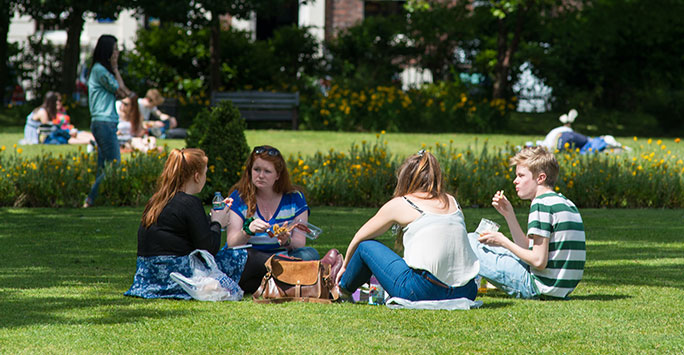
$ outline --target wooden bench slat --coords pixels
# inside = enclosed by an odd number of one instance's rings
[[[297,129],[299,97],[299,93],[285,93],[271,92],[249,91],[239,91],[237,92],[213,92],[211,95],[211,105],[214,106],[219,102],[225,100],[230,100],[236,108],[240,110],[241,114],[245,120],[256,121],[292,121],[293,129]]]

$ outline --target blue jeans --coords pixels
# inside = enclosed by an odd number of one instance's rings
[[[426,300],[439,300],[461,298],[475,299],[477,295],[477,287],[473,279],[465,285],[460,287],[451,287],[444,284],[429,272],[410,268],[402,258],[385,245],[375,240],[368,240],[360,243],[350,260],[340,282],[339,287],[352,293],[364,283],[368,282],[371,275],[374,275],[380,284],[391,297],[398,297],[413,301]]]
[[[472,248],[480,262],[480,270],[479,275],[485,278],[495,286],[506,293],[517,298],[530,299],[537,299],[540,295],[530,273],[530,266],[528,265],[506,248],[482,244],[478,240],[479,235],[475,233],[469,233],[468,238]]]
[[[88,195],[87,200],[88,204],[92,204],[98,195],[99,186],[104,178],[104,169],[105,163],[116,160],[117,163],[121,161],[120,148],[117,137],[117,122],[93,121],[91,124],[91,130],[97,144],[98,150],[97,177]]]

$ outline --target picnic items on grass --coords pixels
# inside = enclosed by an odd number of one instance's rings
[[[187,277],[177,272],[170,273],[169,277],[178,284],[191,296],[195,299],[203,301],[236,301],[242,299],[244,293],[237,283],[219,269],[213,256],[208,251],[202,250],[196,250],[188,255],[192,275]]]

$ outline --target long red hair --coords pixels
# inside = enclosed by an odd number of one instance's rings
[[[208,163],[208,159],[203,150],[195,148],[181,149],[174,149],[170,152],[161,175],[157,181],[157,190],[147,203],[142,216],[142,225],[146,228],[156,223],[159,216],[163,209],[167,204],[183,186],[184,184],[192,179],[196,173],[202,173]]]
[[[244,170],[239,181],[232,187],[230,193],[237,190],[243,200],[248,208],[246,218],[253,216],[256,211],[256,188],[252,182],[252,168],[257,157],[272,163],[279,177],[274,184],[273,188],[276,193],[284,194],[298,190],[291,182],[286,163],[280,152],[272,146],[265,145],[256,148],[264,149],[261,153],[257,154],[255,148],[251,153],[247,159]],[[274,155],[268,152],[278,152]]]

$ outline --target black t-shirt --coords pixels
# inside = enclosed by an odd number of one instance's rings
[[[147,228],[140,226],[138,233],[138,256],[149,256],[172,255],[180,256],[187,255],[195,249],[205,249],[214,255],[219,251],[221,235],[220,224],[216,222],[211,222],[205,212],[201,201],[198,197],[181,192],[177,192],[164,208],[158,218],[156,223]]]

